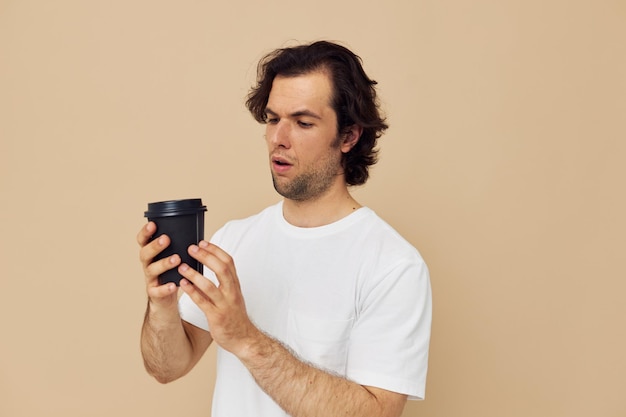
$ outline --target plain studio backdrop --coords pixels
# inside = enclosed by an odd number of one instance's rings
[[[430,267],[434,297],[434,317],[426,402],[409,402],[402,416],[459,417],[622,417],[626,415],[626,282],[626,4],[623,0],[333,1],[302,2],[270,1],[56,1],[0,0],[0,250],[2,293],[0,305],[0,416],[209,416],[212,397],[214,346],[189,376],[164,387],[145,374],[139,350],[139,336],[146,300],[135,237],[149,201],[200,197],[207,204],[206,233],[210,235],[227,220],[250,215],[279,200],[271,185],[263,132],[244,108],[245,95],[255,78],[257,59],[274,48],[321,39],[341,41],[363,58],[366,71],[379,82],[380,99],[391,127],[380,142],[381,158],[368,184],[355,190],[356,198],[373,209],[418,247]]]

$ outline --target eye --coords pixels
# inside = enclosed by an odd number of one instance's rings
[[[269,124],[274,124],[278,123],[279,119],[275,117],[267,117],[266,119],[266,123]]]
[[[303,128],[309,128],[313,126],[313,124],[311,123],[306,122],[302,121],[297,121],[298,125]]]

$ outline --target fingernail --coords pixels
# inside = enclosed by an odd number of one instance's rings
[[[186,272],[189,268],[190,267],[186,264],[183,264],[179,267],[181,272]]]
[[[209,246],[209,243],[203,240],[199,242],[199,246],[203,248],[205,248]]]
[[[199,246],[193,245],[190,246],[190,251],[194,253],[198,252],[199,248],[197,247]]]
[[[178,255],[172,255],[170,258],[170,262],[171,264],[175,264],[177,263],[179,258]]]
[[[165,244],[165,240],[164,236],[160,236],[158,239],[158,241],[159,245],[163,245]]]

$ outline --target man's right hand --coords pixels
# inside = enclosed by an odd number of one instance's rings
[[[173,283],[167,283],[163,285],[159,285],[158,280],[158,276],[166,271],[177,267],[181,262],[180,256],[175,254],[166,258],[153,262],[153,259],[170,244],[170,238],[166,235],[162,235],[151,241],[150,240],[156,231],[156,224],[153,222],[148,222],[139,232],[137,236],[137,242],[141,248],[139,256],[143,269],[147,293],[149,300],[152,305],[168,309],[177,306],[177,286]]]
[[[156,232],[156,225],[151,221],[138,232],[137,241],[140,247],[140,260],[143,268],[147,293],[149,299],[141,335],[141,350],[146,370],[161,383],[166,383],[174,380],[186,374],[197,363],[212,341],[210,333],[185,322],[181,320],[178,309],[178,295],[177,286],[171,282],[159,286],[158,276],[164,272],[179,266],[181,262],[180,255],[173,255],[154,262],[155,257],[170,245],[170,237],[163,235],[154,240],[150,239]]]

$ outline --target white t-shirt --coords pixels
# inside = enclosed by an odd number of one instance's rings
[[[334,223],[316,228],[299,228],[288,223],[282,216],[282,201],[249,218],[229,222],[210,239],[233,257],[249,316],[260,329],[291,348],[301,359],[358,383],[406,394],[412,399],[424,399],[431,322],[431,293],[428,269],[418,251],[370,209],[363,207]],[[235,356],[218,347],[217,378],[213,401],[213,417],[261,415],[267,417],[288,416],[258,386],[248,371]],[[206,316],[185,294],[180,300],[179,308],[182,319],[209,331]],[[205,276],[215,281],[213,273],[205,268]]]

